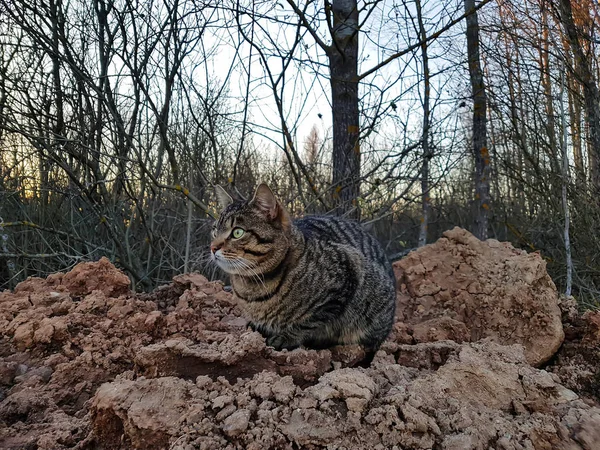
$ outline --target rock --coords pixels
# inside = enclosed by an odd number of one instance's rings
[[[565,328],[566,339],[553,362],[548,368],[559,377],[560,381],[569,389],[595,397],[600,400],[600,311],[587,311],[581,316],[570,314],[566,317]]]
[[[316,400],[323,402],[330,399],[337,398],[341,395],[339,392],[328,384],[326,383],[320,383],[315,386],[309,388],[309,392],[313,395]]]
[[[282,376],[291,375],[295,381],[301,385],[313,383],[317,381],[319,377],[332,367],[332,354],[330,350],[317,351],[313,350],[307,350],[301,348],[290,352],[286,351],[278,352],[268,349],[269,356],[278,366],[277,370]]]
[[[130,282],[129,278],[121,271],[116,268],[106,257],[102,257],[98,262],[86,262],[77,264],[71,271],[62,277],[62,283],[72,295],[79,296],[84,296],[89,294],[96,290],[100,291],[108,297],[116,297],[129,292]]]
[[[451,340],[460,343],[470,341],[470,333],[465,323],[453,319],[449,317],[439,317],[415,324],[413,328],[413,338],[418,343]]]
[[[244,378],[265,370],[276,371],[277,365],[265,355],[266,346],[264,340],[258,333],[246,332],[241,335],[224,340],[218,345],[209,345],[205,343],[194,344],[189,340],[173,340],[147,346],[140,349],[135,360],[137,366],[140,372],[149,377],[170,376],[182,376],[188,378],[195,378],[201,375],[208,375],[216,379],[219,376],[223,376],[233,382],[238,378]]]
[[[353,397],[358,398],[362,398],[368,401],[372,399],[376,391],[376,384],[367,374],[357,369],[352,369],[346,368],[327,373],[319,379],[319,384],[325,384],[336,390],[344,398],[348,398]]]
[[[0,361],[0,385],[11,385],[14,379],[17,374],[18,363],[13,361],[9,362]]]
[[[398,345],[393,347],[396,357],[397,363],[404,366],[422,369],[434,370],[445,364],[449,357],[455,353],[460,348],[459,344],[453,341],[442,341],[438,342],[430,342],[413,345]]]
[[[275,382],[272,386],[271,390],[275,398],[279,402],[284,403],[288,403],[293,396],[296,390],[296,386],[291,376],[286,376]]]
[[[15,331],[13,337],[13,341],[18,349],[22,351],[29,348],[33,345],[34,339],[34,322],[28,322],[18,326]]]
[[[189,407],[189,400],[198,390],[194,384],[174,377],[131,381],[123,381],[104,384],[97,391],[91,404],[92,424],[96,434],[105,447],[112,448],[119,448],[123,432],[130,443],[132,449],[161,449],[167,447],[170,437],[178,431],[178,424]]]
[[[412,252],[405,258],[393,264],[397,282],[398,320],[415,327],[417,339],[454,338],[475,341],[488,337],[502,344],[520,344],[524,346],[527,359],[533,366],[539,366],[549,360],[561,345],[564,337],[556,288],[546,271],[546,264],[539,254],[514,249],[509,243],[501,243],[492,239],[482,242],[467,231],[459,228],[444,232],[444,237],[436,242]]]
[[[212,400],[212,408],[215,409],[221,409],[227,405],[229,405],[233,403],[234,399],[232,396],[228,395],[221,395]]]
[[[43,318],[33,336],[33,342],[41,344],[49,344],[53,341],[65,341],[68,337],[68,333],[67,326],[64,319],[60,317],[54,317],[50,318]]]
[[[586,323],[586,327],[583,338],[583,343],[595,344],[600,342],[600,311],[587,311],[582,315],[582,320]]]
[[[250,411],[244,409],[240,409],[225,419],[222,429],[227,436],[234,437],[239,435],[244,432],[248,428],[250,416]]]
[[[585,450],[596,450],[600,444],[600,415],[594,414],[593,416],[585,419],[582,423],[575,427],[574,438],[581,446]]]
[[[328,443],[334,442],[340,436],[341,430],[332,419],[318,412],[311,412],[304,416],[300,410],[294,410],[289,421],[281,427],[284,434],[294,442],[301,446],[306,446],[311,444],[324,446]]]
[[[106,312],[107,308],[107,299],[104,293],[98,290],[94,290],[82,300],[78,304],[75,309],[76,312],[85,313],[97,313]]]

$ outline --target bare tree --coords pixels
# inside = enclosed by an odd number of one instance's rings
[[[60,270],[80,260],[107,255],[128,271],[136,286],[149,287],[161,279],[167,279],[181,267],[191,267],[199,262],[192,252],[194,230],[206,223],[213,212],[202,197],[206,194],[208,163],[194,169],[202,181],[194,186],[183,186],[183,181],[198,179],[183,173],[195,146],[208,139],[214,142],[222,136],[236,137],[229,131],[196,127],[176,115],[184,104],[187,111],[192,110],[192,94],[183,68],[202,63],[204,55],[197,50],[211,12],[190,2],[164,0],[137,6],[97,0],[90,3],[53,1],[47,2],[0,2],[5,21],[0,27],[3,55],[17,55],[2,66],[1,79],[0,139],[13,154],[11,179],[21,170],[30,181],[23,193],[8,196],[2,203],[2,216],[9,210],[12,218],[5,221],[5,230],[10,230],[10,253],[24,268],[18,276]],[[224,104],[213,97],[209,115],[212,123],[225,121],[221,108]],[[189,130],[187,143],[198,137],[192,146],[178,145],[184,124]],[[200,118],[203,109],[193,108],[198,123],[210,122]],[[3,164],[8,158],[8,149],[0,154]],[[201,213],[199,218],[192,217],[193,208]],[[220,166],[226,166],[228,161],[219,161]]]
[[[399,257],[454,226],[472,227],[482,239],[487,233],[530,251],[540,251],[558,287],[586,303],[594,303],[600,291],[600,239],[590,231],[600,220],[597,192],[585,178],[598,179],[598,153],[595,112],[600,68],[597,32],[599,14],[596,2],[553,0],[359,2],[355,1],[297,2],[152,0],[148,2],[93,0],[0,0],[0,218],[0,289],[33,275],[41,276],[105,254],[129,273],[136,287],[150,288],[184,270],[198,270],[217,278],[205,261],[209,224],[217,212],[210,185],[224,182],[243,195],[259,180],[268,180],[294,215],[335,212],[358,218],[381,240],[390,256]],[[467,18],[467,32],[456,26]]]
[[[568,202],[567,191],[569,183],[569,167],[567,147],[567,137],[568,133],[566,115],[564,104],[565,88],[565,65],[563,60],[563,67],[561,79],[560,98],[560,107],[562,135],[561,143],[562,157],[562,204],[564,212],[564,232],[563,236],[565,248],[566,262],[566,277],[565,296],[571,296],[572,290],[572,276],[573,268],[570,235],[570,208]]]
[[[565,31],[565,34],[573,54],[575,66],[575,72],[580,83],[582,83],[585,102],[586,119],[589,132],[590,154],[590,171],[592,184],[596,190],[600,190],[600,93],[596,79],[594,75],[591,62],[586,52],[584,52],[580,37],[582,33],[577,27],[574,21],[571,0],[558,0],[558,14]],[[584,3],[583,8],[587,7]]]
[[[421,42],[411,45],[404,49],[394,52],[369,68],[359,73],[358,62],[359,37],[362,28],[368,19],[378,8],[380,2],[366,2],[360,9],[356,0],[340,0],[326,1],[322,10],[327,31],[327,39],[319,30],[318,10],[311,16],[307,11],[312,2],[308,2],[302,8],[292,0],[287,0],[293,11],[297,15],[300,25],[306,29],[316,44],[325,54],[328,62],[331,99],[333,138],[332,161],[333,165],[332,192],[336,213],[358,217],[360,212],[357,201],[360,194],[361,170],[361,139],[359,97],[359,83],[376,73],[400,58],[420,48]],[[437,39],[459,22],[485,5],[490,0],[484,0],[459,17],[453,19],[425,38],[425,42]]]
[[[478,15],[475,9],[475,0],[465,0],[465,6],[467,29],[467,41],[468,61],[472,92],[473,104],[472,147],[475,169],[474,173],[475,195],[475,214],[473,228],[474,233],[480,240],[488,239],[488,228],[490,204],[490,183],[489,176],[490,154],[487,144],[487,101],[483,76],[480,59],[480,45]]]
[[[423,84],[424,88],[423,97],[423,118],[422,147],[423,153],[422,158],[421,181],[421,194],[422,216],[420,222],[420,226],[418,242],[419,247],[424,246],[427,242],[427,234],[430,204],[429,169],[429,163],[432,157],[432,153],[430,149],[430,107],[431,85],[431,77],[429,65],[427,34],[424,23],[421,2],[420,0],[416,0],[417,15],[419,30],[419,37],[421,41],[421,54],[423,70]]]
[[[332,182],[335,187],[334,194],[335,205],[339,213],[348,213],[351,209],[355,211],[354,216],[358,216],[357,199],[360,194],[360,143],[358,81],[359,13],[356,0],[333,0],[330,8],[332,19],[328,19],[333,43],[327,47],[327,52],[329,61],[333,122],[333,177]],[[326,12],[330,9],[326,5]]]

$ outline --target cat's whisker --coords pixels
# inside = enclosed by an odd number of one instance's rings
[[[241,270],[243,275],[249,275],[259,283],[267,292],[267,288],[263,277],[257,273],[247,260],[240,258],[225,258],[237,269]]]
[[[263,287],[265,291],[268,291],[264,279],[264,277],[257,273],[251,266],[247,265],[246,270],[249,271],[250,275],[258,281]]]
[[[229,261],[234,268],[236,268],[236,270],[243,270],[243,269],[238,263],[236,260],[232,260],[230,261]],[[246,280],[242,277],[240,277],[240,280],[244,286],[247,286]]]

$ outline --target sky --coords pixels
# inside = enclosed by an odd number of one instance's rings
[[[323,52],[305,31],[301,44],[295,52],[295,57],[303,62],[292,62],[278,86],[288,126],[293,130],[297,146],[301,148],[312,127],[316,126],[321,137],[331,136],[332,115],[329,100],[329,88],[327,60]],[[409,130],[419,133],[422,119],[421,100],[422,87],[420,83],[422,71],[420,60],[408,53],[361,82],[360,94],[362,98],[364,127],[376,113],[383,111],[385,117],[378,125],[379,145],[391,146],[398,137],[399,123],[405,122]],[[211,62],[212,71],[209,75],[223,80],[232,62],[237,59],[239,63],[230,80],[230,97],[243,101],[250,80],[250,107],[249,116],[254,128],[282,145],[281,123],[273,95],[271,81],[257,52],[248,45],[242,45],[236,54],[236,44],[240,41],[235,30],[220,30],[220,42],[227,42]],[[387,0],[379,2],[365,24],[359,37],[360,53],[359,73],[364,72],[392,54],[402,50],[418,41],[415,4]],[[260,19],[260,24],[251,29],[249,15],[242,18],[246,33],[264,46],[269,67],[275,79],[281,75],[281,57],[294,44],[297,18],[285,1],[271,10],[257,9],[275,20]],[[449,64],[456,65],[455,60],[449,61],[454,46],[463,39],[463,27],[458,25],[447,32],[448,39],[432,44],[430,49],[431,71],[434,75],[432,96],[440,103],[435,113],[447,115],[444,104],[452,109],[456,108],[457,87],[447,82]],[[422,4],[426,28],[431,32],[440,28],[449,20],[462,14],[461,2],[449,1],[446,9],[443,2],[430,0]],[[330,42],[323,20],[324,14],[320,11],[315,13],[313,22],[319,34],[326,43]]]

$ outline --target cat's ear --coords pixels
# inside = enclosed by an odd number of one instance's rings
[[[219,206],[222,210],[226,208],[229,204],[233,203],[233,198],[228,194],[224,188],[219,185],[214,186],[216,197],[217,195],[217,199]]]
[[[268,220],[273,221],[285,229],[289,229],[291,225],[291,220],[288,212],[276,198],[272,191],[267,184],[262,183],[257,187],[250,204],[257,208],[261,213],[265,215]]]
[[[267,184],[261,183],[256,189],[253,197],[250,203],[264,213],[268,219],[272,220],[277,217],[279,208],[277,200],[273,193]]]
[[[260,183],[254,192],[254,196],[250,202],[251,205],[253,205],[257,208],[270,220],[276,219],[279,214],[279,209],[281,208],[270,187],[264,183]]]

